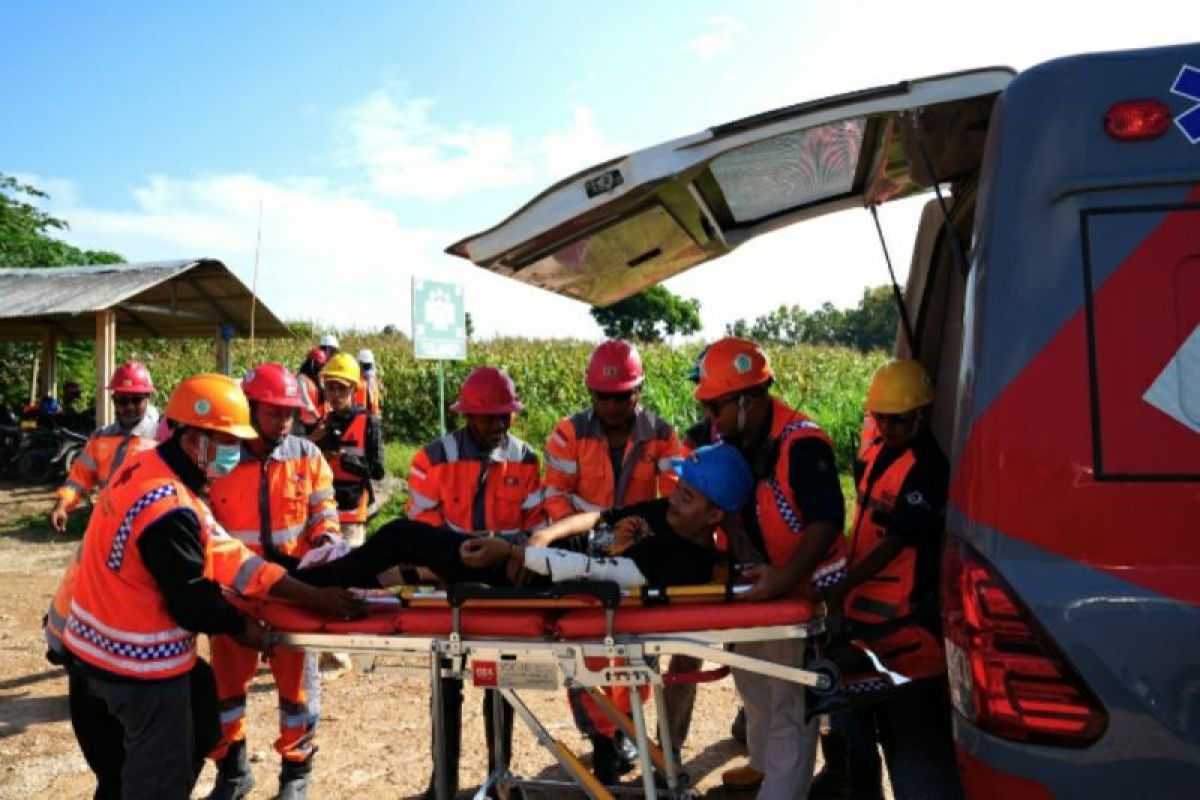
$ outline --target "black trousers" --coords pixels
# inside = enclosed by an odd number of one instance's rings
[[[220,739],[220,729],[215,681],[210,665],[199,659],[189,674],[162,681],[116,681],[103,679],[73,660],[68,661],[68,699],[72,726],[85,759],[97,778],[96,800],[134,800],[138,798],[187,798],[202,769],[205,755]]]
[[[479,582],[504,586],[509,584],[503,568],[476,569],[464,566],[458,553],[462,543],[471,539],[470,535],[406,519],[397,519],[383,526],[361,546],[342,557],[324,564],[292,572],[295,577],[311,585],[374,588],[379,586],[378,577],[380,573],[400,564],[430,568],[446,583]]]
[[[452,678],[442,678],[441,682],[443,709],[444,753],[448,776],[449,795],[453,797],[457,793],[459,785],[459,765],[461,750],[463,687],[462,681]],[[507,765],[511,759],[514,711],[495,690],[485,690],[481,709],[484,719],[489,774],[495,770],[503,754],[503,760]],[[502,754],[495,751],[495,734],[492,708],[495,703],[502,704]],[[437,786],[436,766],[430,778],[429,787],[431,791]],[[438,746],[438,742],[431,738],[431,754]]]

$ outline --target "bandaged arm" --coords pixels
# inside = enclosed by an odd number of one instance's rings
[[[573,580],[604,581],[613,581],[623,588],[642,586],[646,583],[646,578],[633,560],[623,557],[591,557],[585,554],[552,548],[530,547],[526,548],[516,547],[511,555],[519,560],[523,557],[523,567],[532,572],[549,577],[554,582]]]

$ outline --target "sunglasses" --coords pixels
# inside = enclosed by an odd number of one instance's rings
[[[916,412],[910,412],[891,414],[873,412],[872,415],[879,425],[905,425],[911,422],[915,418]]]
[[[135,406],[147,399],[145,396],[127,395],[117,395],[112,398],[114,405],[118,407],[127,406]]]
[[[630,401],[634,395],[634,391],[614,392],[604,392],[596,391],[594,394],[595,399],[602,402],[625,403]]]

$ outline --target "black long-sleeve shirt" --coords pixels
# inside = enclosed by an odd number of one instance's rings
[[[142,560],[164,597],[169,613],[179,626],[192,632],[237,634],[244,630],[245,621],[236,608],[226,601],[218,584],[204,577],[205,553],[200,538],[200,521],[191,509],[178,509],[167,513],[145,528],[136,541]],[[198,493],[204,489],[205,475],[185,454],[175,438],[158,446],[156,453],[190,490]],[[135,682],[143,680],[110,672],[71,656],[67,666],[110,682]]]
[[[829,522],[840,530],[844,525],[845,508],[832,448],[822,440],[814,438],[803,438],[790,443],[787,450],[789,486],[806,524],[817,522]],[[773,407],[764,420],[759,435],[741,450],[754,471],[756,480],[764,480],[774,473],[777,458],[783,457],[769,438],[774,412]],[[762,553],[766,553],[757,505],[753,501],[742,515],[742,522],[748,537]]]
[[[191,509],[177,509],[164,515],[143,530],[137,541],[142,560],[164,596],[168,610],[180,627],[194,632],[235,634],[243,631],[245,622],[237,609],[224,599],[220,585],[204,577],[205,557],[204,547],[200,539],[200,521]],[[176,438],[158,446],[157,453],[187,487],[198,494],[204,489],[205,475],[183,451]]]

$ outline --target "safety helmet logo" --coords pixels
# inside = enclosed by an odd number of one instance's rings
[[[197,415],[207,415],[211,409],[211,405],[209,401],[205,399],[198,399],[194,404],[194,410]]]
[[[750,357],[743,353],[736,356],[733,361],[734,370],[739,374],[744,374],[750,371],[752,367],[752,361]]]

